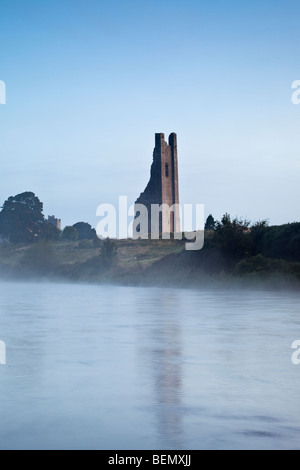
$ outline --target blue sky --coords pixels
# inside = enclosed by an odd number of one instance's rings
[[[0,151],[1,155],[0,202],[23,191],[32,191],[44,202],[44,215],[53,214],[62,219],[63,226],[83,220],[97,225],[96,208],[101,203],[117,204],[119,195],[127,195],[131,205],[148,182],[155,132],[176,132],[178,136],[180,203],[204,203],[206,216],[211,213],[219,220],[225,211],[254,221],[267,218],[273,224],[299,221],[300,107],[291,103],[292,82],[300,78],[300,34],[299,21],[300,5],[290,1],[264,0],[248,2],[235,1],[153,0],[146,1],[128,0],[109,1],[93,0],[0,0],[0,79],[5,81],[7,88],[7,105],[0,105]]]

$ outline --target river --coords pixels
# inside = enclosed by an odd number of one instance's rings
[[[6,364],[0,365],[0,449],[154,449],[300,449],[300,365],[293,365],[291,344],[300,337],[300,293],[284,291],[210,290],[105,286],[56,283],[4,283],[0,283],[0,340],[6,344]]]

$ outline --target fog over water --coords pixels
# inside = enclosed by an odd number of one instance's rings
[[[300,409],[299,390],[300,366],[292,363],[292,342],[300,337],[300,292],[204,290],[36,283],[0,283],[0,339],[6,343],[6,365],[0,365],[0,449],[153,449],[300,448]]]

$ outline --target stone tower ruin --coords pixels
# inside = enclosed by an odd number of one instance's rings
[[[139,204],[143,205],[147,208],[148,228],[148,233],[152,232],[156,232],[160,234],[165,233],[180,233],[179,198],[178,181],[177,144],[177,137],[174,132],[169,135],[168,144],[163,133],[155,133],[155,147],[153,153],[153,161],[151,167],[150,179],[144,191],[135,202],[136,211],[136,215],[140,215]],[[152,216],[154,209],[151,205],[160,205],[160,211],[157,218],[157,227],[153,229],[153,216]],[[137,226],[137,232],[143,230]]]

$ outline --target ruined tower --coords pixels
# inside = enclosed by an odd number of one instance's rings
[[[155,147],[153,153],[153,161],[151,167],[150,179],[144,191],[140,195],[135,204],[137,209],[136,214],[140,214],[137,204],[142,204],[147,208],[148,214],[148,232],[154,231],[160,234],[169,232],[171,233],[180,232],[179,200],[178,181],[177,146],[177,137],[174,132],[169,135],[168,143],[164,141],[165,137],[163,133],[155,133]],[[153,216],[151,220],[151,213],[155,210],[151,205],[160,205],[161,209],[158,218],[156,230],[153,226]],[[140,231],[138,226],[137,231]]]

